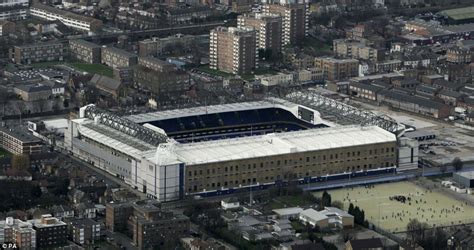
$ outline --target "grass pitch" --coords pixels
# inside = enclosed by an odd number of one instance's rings
[[[328,191],[331,195],[333,201],[340,200],[344,205],[346,210],[351,202],[365,211],[365,218],[371,223],[376,226],[392,232],[402,232],[406,231],[406,226],[410,219],[417,219],[422,222],[426,222],[430,226],[446,226],[474,222],[474,207],[450,197],[435,190],[427,190],[409,181],[376,185],[371,187],[357,187],[332,190]],[[390,201],[389,197],[400,195],[410,197],[411,201],[407,201],[403,203],[394,199]],[[321,196],[322,192],[317,192],[315,196]]]

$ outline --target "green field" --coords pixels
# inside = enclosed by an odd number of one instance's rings
[[[361,187],[347,188],[328,191],[330,192],[333,201],[340,200],[344,205],[346,210],[351,202],[365,211],[365,218],[374,225],[393,232],[401,232],[406,231],[406,226],[410,219],[417,219],[422,222],[426,222],[430,226],[448,225],[474,222],[474,207],[471,206],[434,190],[428,190],[410,182],[396,182],[398,183],[381,184],[371,188]],[[388,198],[396,195],[403,195],[411,198],[411,202],[402,203]],[[323,193],[316,193],[316,196],[321,196]]]
[[[113,77],[113,69],[105,65],[99,64],[95,64],[81,63],[75,62],[73,63],[67,63],[72,67],[78,69],[76,70],[84,71],[91,74],[98,74],[110,77]]]

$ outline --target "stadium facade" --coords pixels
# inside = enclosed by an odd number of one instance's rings
[[[312,182],[343,174],[366,175],[371,172],[395,170],[401,157],[396,135],[375,125],[347,125],[341,126],[321,118],[321,114],[316,110],[284,100],[272,98],[262,101],[163,111],[120,117],[98,109],[93,104],[81,108],[79,118],[70,120],[68,129],[65,135],[65,146],[74,155],[120,178],[129,185],[160,201],[178,200],[191,195],[208,196],[212,195],[229,194],[238,190],[259,189],[292,181]]]

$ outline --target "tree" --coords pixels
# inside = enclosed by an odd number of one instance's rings
[[[418,244],[422,243],[425,239],[425,233],[428,228],[429,228],[428,224],[420,222],[416,219],[411,219],[407,225],[407,235],[412,238],[410,239],[414,242],[417,242]]]
[[[19,170],[25,170],[29,168],[30,166],[30,159],[28,155],[14,155],[11,159],[11,164],[12,168]]]
[[[351,202],[348,209],[348,213],[352,215],[354,215],[354,206]]]
[[[462,161],[459,157],[455,157],[452,162],[453,168],[454,166],[455,171],[459,171],[462,170],[463,166],[463,162]]]
[[[329,206],[331,206],[331,195],[325,191],[324,191],[322,195],[320,206],[322,208]]]
[[[343,209],[343,204],[342,202],[337,200],[337,201],[332,202],[331,206],[334,207],[341,209]]]

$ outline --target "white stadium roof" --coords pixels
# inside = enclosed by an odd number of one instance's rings
[[[125,117],[127,119],[136,123],[142,123],[175,118],[198,115],[211,114],[215,113],[228,112],[248,110],[259,108],[261,109],[266,108],[283,107],[290,108],[298,106],[298,105],[282,99],[274,98],[269,98],[265,101],[247,102],[205,106],[191,108],[160,111],[155,112],[132,115]]]
[[[332,128],[314,129],[284,133],[270,134],[259,136],[245,137],[184,144],[176,144],[173,149],[174,153],[179,161],[183,162],[188,165],[194,165],[224,161],[279,155],[300,152],[322,150],[333,148],[347,147],[396,141],[396,136],[389,132],[376,126],[360,127],[362,126],[346,126],[344,127]],[[157,163],[155,158],[149,160],[151,160]],[[160,164],[166,164],[162,160]]]

